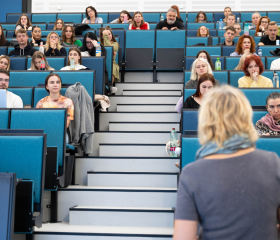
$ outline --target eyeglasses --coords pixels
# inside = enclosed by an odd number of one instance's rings
[[[56,36],[50,36],[51,39],[58,39],[60,37]]]
[[[8,83],[9,81],[9,79],[4,79],[0,78],[0,82],[4,82]]]
[[[86,42],[86,44],[92,44],[92,42]]]
[[[261,23],[268,23],[268,21],[261,21]]]

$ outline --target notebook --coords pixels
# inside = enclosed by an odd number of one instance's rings
[[[0,108],[7,108],[7,94],[6,89],[0,89]]]

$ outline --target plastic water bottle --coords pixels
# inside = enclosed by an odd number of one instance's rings
[[[42,40],[40,43],[39,50],[40,52],[44,54],[44,48]]]
[[[45,70],[45,63],[44,58],[42,58],[40,64],[40,70]]]
[[[164,20],[164,18],[163,14],[161,14],[160,21],[163,22]]]
[[[177,157],[176,148],[177,146],[178,148],[177,141],[177,131],[176,133],[175,128],[172,128],[171,132],[170,133],[170,157]]]
[[[101,57],[101,49],[100,42],[96,42],[99,44],[96,46],[96,57]]]
[[[275,72],[274,71],[273,82],[273,88],[279,88],[279,77],[277,73]]]
[[[241,22],[240,21],[240,17],[237,17],[237,23]]]
[[[224,25],[222,18],[221,20],[220,18],[219,25],[219,29],[223,29]]]
[[[215,63],[215,70],[221,70],[221,63],[218,57]]]
[[[70,63],[70,70],[75,70],[75,62],[74,58],[71,58]]]
[[[244,35],[249,35],[249,24],[247,23],[245,23],[244,28]]]
[[[258,52],[258,56],[261,57],[262,55],[262,51],[261,47],[259,47]]]

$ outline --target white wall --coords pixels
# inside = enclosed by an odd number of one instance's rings
[[[88,0],[32,0],[32,13],[63,12],[84,12],[87,6],[94,6],[98,12],[119,12],[125,9],[132,12],[139,10],[143,12],[164,12],[174,4],[178,5],[181,12],[190,11],[223,11],[225,6],[230,6],[233,11],[280,11],[280,0],[230,0],[183,0],[179,1],[161,0],[95,0],[97,1]]]

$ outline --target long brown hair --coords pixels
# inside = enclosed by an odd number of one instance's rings
[[[123,10],[120,14],[120,16],[123,12],[123,14],[127,14],[128,18],[128,20],[131,19],[133,19],[129,12],[125,10]],[[118,23],[122,23],[121,18],[119,15],[118,22]]]
[[[76,41],[75,36],[75,31],[73,27],[74,26],[69,25],[65,25],[63,28],[61,36],[61,43],[64,42],[66,43],[66,35],[65,33],[68,27],[69,28],[70,26],[72,34],[71,39],[71,43],[69,44],[73,45],[75,42]]]
[[[45,70],[54,70],[54,69],[50,67],[47,60],[45,56],[42,52],[38,51],[37,51],[33,54],[31,62],[31,70],[41,70],[37,68],[35,64],[35,59],[38,58],[44,58],[45,64]]]
[[[55,21],[53,30],[57,30],[57,23],[60,19],[62,22],[62,30],[64,26],[64,21],[60,18],[59,18]]]
[[[201,53],[205,53],[207,58],[207,60],[209,64],[210,65],[212,70],[215,70],[215,68],[212,60],[209,54],[206,50],[201,50],[197,53],[196,57],[197,59],[200,54]]]
[[[199,15],[202,14],[204,15],[204,21],[207,22],[207,17],[205,12],[201,11],[199,11],[196,17],[195,22],[198,22]]]
[[[32,27],[32,23],[30,19],[26,14],[22,14],[19,18],[16,24],[16,26],[19,25],[21,25],[21,18],[22,16],[26,16],[27,18],[27,27],[28,29],[31,25]]]
[[[208,80],[212,82],[214,88],[216,84],[216,83],[214,78],[212,74],[207,73],[203,73],[205,74],[201,75],[198,81],[196,92],[192,95],[195,97],[200,97],[201,95],[200,89],[200,85],[204,82]]]
[[[111,32],[112,36],[112,40],[110,41],[117,42],[112,32],[112,30],[110,26],[106,26],[105,28],[101,27],[103,28],[100,28],[99,34],[100,32],[99,36],[100,34],[100,41],[103,46],[104,46],[104,42],[103,33],[104,30],[109,30]]]
[[[177,17],[180,18],[182,18],[180,16],[180,12],[178,6],[176,5],[172,5],[171,8],[175,9],[177,12]]]
[[[0,23],[0,26],[1,30],[0,30],[2,33],[0,39],[0,46],[3,46],[6,42],[6,40],[2,25]]]
[[[134,18],[136,15],[136,14],[140,14],[142,17],[142,19],[139,27],[143,25],[144,23],[144,19],[143,15],[140,11],[136,11],[135,13],[134,11],[133,20],[132,18],[132,23],[133,27],[137,28],[138,26],[135,21]]]
[[[259,28],[261,24],[262,19],[266,18],[268,20],[268,24],[270,21],[269,17],[265,16],[264,16],[262,17],[261,17],[257,25],[255,35],[256,36],[258,32],[261,32]]]

